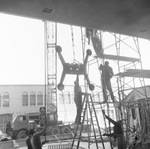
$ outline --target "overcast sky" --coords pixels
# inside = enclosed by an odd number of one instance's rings
[[[38,20],[20,17],[7,15],[3,14],[0,14],[0,18],[1,22],[0,27],[0,84],[43,84],[45,75],[44,74],[44,25],[42,21]],[[63,51],[67,51],[68,52],[63,52],[65,59],[70,62],[73,58],[72,38],[71,33],[71,27],[68,33],[68,27],[66,26],[60,25],[58,32],[58,43],[63,47]],[[149,62],[149,54],[150,42],[147,40],[140,39],[141,52],[142,56],[143,68],[150,69]],[[74,39],[76,43],[75,48],[76,59],[81,59],[82,55],[81,46],[80,42],[76,42],[77,39],[81,38],[77,32],[78,28],[75,28],[73,31],[75,37]]]

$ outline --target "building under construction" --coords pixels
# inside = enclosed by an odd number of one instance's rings
[[[65,142],[62,138],[58,138],[60,131],[56,131],[55,135],[56,143],[49,143],[47,148],[82,148],[81,142],[85,141],[88,144],[86,148],[107,148],[105,141],[109,142],[111,149],[116,145],[111,137],[104,137],[102,133],[112,133],[112,126],[105,118],[104,114],[108,115],[108,117],[111,117],[110,109],[114,109],[115,115],[112,119],[115,121],[123,121],[121,125],[123,132],[122,138],[125,142],[127,148],[136,148],[138,147],[146,149],[150,147],[149,139],[150,135],[149,130],[149,116],[150,112],[149,101],[149,86],[144,80],[150,78],[150,70],[146,70],[142,68],[142,62],[138,37],[149,39],[150,10],[149,9],[150,4],[148,0],[112,1],[97,1],[83,0],[71,1],[67,0],[63,1],[55,0],[57,1],[49,0],[27,2],[23,0],[18,0],[14,2],[7,0],[0,1],[0,12],[24,16],[36,18],[44,20],[45,40],[45,92],[48,96],[45,99],[45,105],[46,111],[50,110],[50,105],[53,104],[56,106],[56,114],[57,112],[57,90],[64,91],[66,82],[64,80],[68,75],[81,76],[84,83],[84,92],[81,116],[81,124],[75,125],[70,140]],[[57,23],[54,22],[59,22],[69,24],[73,24],[70,26],[71,30],[72,47],[73,55],[72,62],[66,62],[63,53],[63,46],[59,45],[58,40]],[[98,70],[99,66],[104,65],[106,61],[109,61],[116,73],[114,75],[111,80],[112,90],[108,89],[105,81],[101,83],[102,74],[99,70],[99,81],[94,82],[94,74],[96,77],[94,70]],[[75,40],[74,39],[73,25],[76,25],[80,26],[81,40],[82,61],[79,62],[76,58]],[[62,66],[62,70],[61,77],[58,71],[57,64],[60,59]],[[103,117],[103,123],[105,131],[103,132],[101,128],[100,116]],[[87,123],[88,129],[85,134],[83,127]],[[106,35],[111,38],[111,42],[107,41]],[[92,92],[97,92],[97,96]],[[57,79],[59,75],[60,80]]]
[[[62,54],[59,53],[64,49],[57,45],[56,39],[54,40],[57,36],[56,32],[57,28],[56,23],[50,22],[45,22],[46,28],[47,40],[48,66],[48,82],[53,82],[54,88],[55,90],[58,84],[58,90],[63,90],[66,86],[62,83],[67,75],[83,75],[85,80],[85,95],[83,101],[82,120],[82,124],[88,123],[91,127],[92,132],[88,133],[88,136],[83,138],[89,143],[89,149],[91,144],[95,144],[98,149],[100,141],[104,149],[105,147],[105,140],[101,131],[101,124],[98,117],[102,116],[102,110],[105,110],[109,117],[111,109],[114,109],[116,115],[114,119],[116,120],[122,120],[123,122],[122,126],[124,131],[124,138],[128,147],[132,148],[138,145],[139,143],[146,148],[150,144],[148,143],[149,137],[149,115],[149,100],[148,91],[150,87],[145,85],[145,79],[149,78],[150,70],[142,70],[142,63],[139,43],[138,38],[134,37],[128,36],[112,33],[108,33],[111,37],[113,42],[106,46],[105,48],[103,44],[107,38],[104,38],[105,34],[103,31],[87,28],[81,28],[81,38],[83,50],[83,54],[85,58],[82,63],[77,62],[74,55],[72,63],[66,63],[65,59]],[[105,61],[110,61],[108,62],[114,63],[118,71],[114,76],[115,80],[112,84],[112,87],[115,98],[116,99],[112,102],[110,93],[108,92],[107,87],[100,84],[92,83],[90,79],[92,75],[90,71],[91,71],[91,67],[96,66],[98,68],[100,65],[105,63]],[[60,82],[56,83],[57,69],[56,61],[57,52],[58,54],[63,66],[63,70]],[[77,148],[81,147],[80,146],[80,141],[82,141],[82,126],[81,124],[81,129],[78,135],[76,133],[73,140],[72,148],[76,139],[77,141]],[[103,123],[107,129],[108,133],[111,133],[112,126],[105,118]],[[91,53],[87,59],[86,57],[86,47],[91,47]],[[92,94],[96,88],[100,91],[97,96],[97,98]],[[111,138],[108,138],[111,148],[113,148],[113,142]],[[50,96],[55,97],[57,92],[53,92]],[[73,52],[75,55],[75,45],[73,42]],[[74,36],[71,32],[72,42],[74,41]],[[132,53],[129,55],[134,55],[134,57],[128,57],[129,53]],[[103,98],[107,98],[107,102],[102,102],[106,99]],[[126,52],[123,51],[125,47]],[[101,71],[100,76],[101,78]]]

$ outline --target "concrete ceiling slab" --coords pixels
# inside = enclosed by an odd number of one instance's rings
[[[113,32],[127,35],[139,37],[147,39],[150,39],[150,0],[0,0],[0,12],[10,14],[27,17],[44,20],[55,21],[55,22],[68,24],[99,29],[105,31]]]

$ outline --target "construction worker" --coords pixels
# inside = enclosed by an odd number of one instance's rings
[[[13,131],[11,126],[11,122],[9,120],[8,123],[6,125],[6,134],[9,134]]]
[[[76,125],[77,123],[80,124],[81,123],[81,119],[82,105],[82,91],[80,86],[79,85],[79,79],[77,75],[76,81],[74,83],[74,99],[76,106],[77,112],[75,120]]]
[[[105,102],[108,100],[106,88],[107,88],[108,92],[109,91],[111,98],[111,99],[114,103],[114,97],[111,85],[111,79],[113,76],[114,75],[113,70],[109,65],[109,62],[107,61],[106,60],[104,65],[101,64],[99,68],[99,70],[103,71],[102,72],[101,76],[102,86],[103,91],[104,101]]]
[[[46,143],[48,141],[43,141],[42,143],[40,136],[41,138],[41,134],[42,136],[45,132],[45,127],[40,131],[36,132],[32,135],[31,140],[30,138],[31,144],[33,149],[42,149],[42,145]]]
[[[35,129],[31,129],[26,132],[26,133],[28,137],[26,141],[26,142],[28,149],[33,149],[32,145],[31,144],[31,138],[36,131]]]
[[[113,130],[114,128],[114,132],[109,134],[104,133],[103,136],[107,136],[114,137],[114,138],[116,141],[116,142],[118,149],[126,149],[126,144],[124,138],[122,126],[122,120],[117,121],[117,122],[112,119],[108,116],[106,115],[104,110],[102,110],[103,114],[108,121],[114,125]]]

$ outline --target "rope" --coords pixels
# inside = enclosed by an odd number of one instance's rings
[[[75,48],[74,39],[73,28],[74,27],[70,26],[71,28],[71,32],[72,42],[73,54],[73,63],[75,60],[75,53],[74,46]]]

